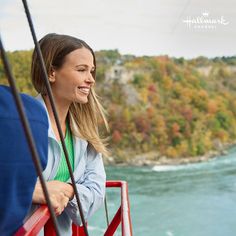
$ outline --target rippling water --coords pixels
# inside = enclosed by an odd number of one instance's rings
[[[152,168],[144,167],[140,168],[126,167],[107,167],[107,175],[108,179],[119,179],[128,181],[131,207],[131,213],[134,235],[155,236],[232,236],[236,235],[236,148],[232,148],[227,156],[216,158],[204,163],[173,166],[156,166]],[[102,235],[105,227],[105,222],[104,209],[100,209],[89,223],[89,231],[90,235]],[[107,193],[109,213],[110,219],[117,208],[120,201],[119,192],[113,190]]]

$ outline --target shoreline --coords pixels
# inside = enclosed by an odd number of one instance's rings
[[[151,151],[149,152],[136,155],[130,160],[129,160],[122,162],[118,162],[114,161],[119,159],[117,158],[110,157],[106,160],[105,161],[105,165],[116,166],[132,166],[136,167],[149,166],[149,167],[165,165],[177,165],[190,164],[195,163],[206,162],[213,158],[222,156],[222,158],[226,155],[228,154],[228,150],[236,145],[236,142],[234,142],[230,144],[225,144],[220,147],[220,150],[212,150],[201,156],[188,157],[176,158],[169,158],[165,156],[159,156],[159,153],[156,151]]]

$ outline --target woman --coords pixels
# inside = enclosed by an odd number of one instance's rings
[[[69,156],[85,218],[87,220],[103,203],[105,192],[105,173],[102,158],[102,154],[106,156],[108,152],[103,141],[100,137],[98,131],[98,120],[102,119],[107,128],[107,124],[102,107],[98,100],[93,87],[95,82],[96,68],[95,56],[93,50],[82,40],[66,35],[48,34],[39,41],[54,99]],[[73,190],[70,183],[70,179],[59,135],[43,79],[43,75],[37,54],[35,51],[33,52],[31,74],[34,87],[39,93],[38,99],[45,107],[48,114],[49,124],[49,152],[48,161],[46,169],[43,173],[46,180],[49,193],[53,206],[58,217],[60,232],[64,235],[71,235],[71,221],[80,226],[81,220]],[[40,184],[37,182],[33,196],[33,203],[38,204],[45,204],[45,199]]]

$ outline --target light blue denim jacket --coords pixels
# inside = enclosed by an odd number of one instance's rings
[[[101,153],[97,153],[93,147],[86,141],[74,136],[73,138],[74,150],[74,176],[80,199],[84,215],[86,221],[103,203],[105,194],[105,185],[106,177]],[[51,126],[49,117],[48,115],[49,125],[49,129],[48,133],[49,137],[48,162],[46,168],[43,173],[45,180],[48,181],[53,180],[56,174],[58,169],[62,151],[58,142],[55,137],[53,130]],[[71,224],[72,222],[78,225],[81,225],[81,220],[75,196],[68,204],[63,213],[58,217],[57,217],[59,225],[59,230],[63,236],[72,235],[71,230]],[[43,99],[41,95],[38,95],[36,99],[40,101],[43,105],[47,112],[46,106]],[[71,182],[70,180],[67,182]]]

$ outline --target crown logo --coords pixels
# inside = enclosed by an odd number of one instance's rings
[[[209,12],[208,11],[204,11],[203,13],[202,11],[202,15],[205,17],[208,17],[209,16]]]

